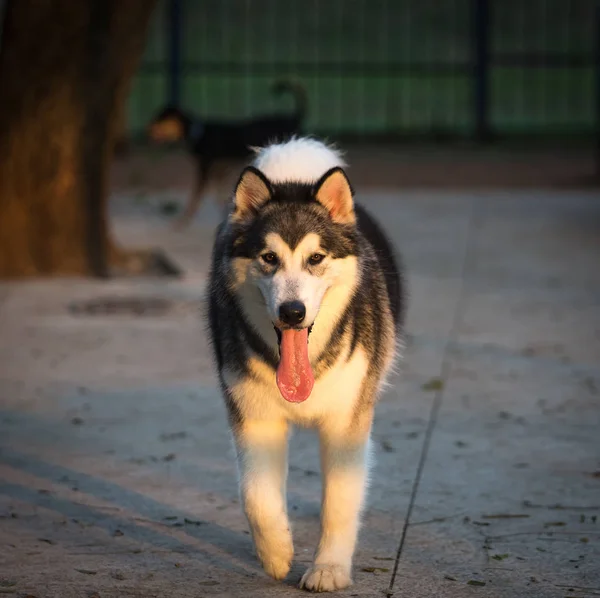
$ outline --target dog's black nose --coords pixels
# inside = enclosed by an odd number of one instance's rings
[[[299,324],[304,320],[306,313],[305,305],[299,301],[296,300],[287,302],[281,304],[279,308],[279,317],[282,322],[290,326],[295,326]]]

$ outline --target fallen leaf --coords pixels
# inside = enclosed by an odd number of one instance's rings
[[[387,440],[383,440],[381,443],[381,446],[384,451],[390,453],[395,451],[395,450],[392,444]]]
[[[484,582],[476,580],[469,580],[467,583],[467,585],[481,587],[486,585],[486,582]]]
[[[205,521],[188,519],[189,518],[184,518],[184,521],[186,524],[199,526],[207,523]]]
[[[393,561],[395,560],[394,557],[386,557],[374,556],[372,557],[374,560],[387,561]]]
[[[386,573],[389,572],[389,568],[373,567],[366,567],[361,569],[363,570],[361,571],[372,573],[378,572],[382,573]]]
[[[521,514],[501,513],[496,514],[482,515],[482,519],[503,519],[524,518],[528,518],[531,516],[528,514]]]
[[[507,553],[503,553],[505,554],[495,554],[490,557],[493,559],[499,561],[501,561],[509,557],[509,554]]]
[[[433,378],[421,386],[422,390],[427,391],[438,391],[443,389],[444,385],[443,381],[438,378]]]
[[[454,577],[449,575],[445,575],[444,578],[445,579],[451,581],[457,581],[457,578]]]
[[[86,569],[75,568],[75,570],[83,574],[90,575],[96,575],[98,571]]]

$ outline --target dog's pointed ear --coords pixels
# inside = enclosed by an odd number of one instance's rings
[[[260,171],[252,166],[248,166],[242,173],[235,190],[234,199],[234,207],[232,218],[235,221],[240,222],[252,217],[272,196],[272,191],[270,183]]]
[[[327,209],[333,221],[342,224],[354,224],[356,220],[354,209],[353,196],[353,192],[349,181],[344,171],[341,167],[335,167],[328,171],[323,176],[315,185],[315,199]]]

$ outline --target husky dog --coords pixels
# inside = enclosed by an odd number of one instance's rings
[[[379,388],[392,364],[402,319],[402,285],[392,248],[378,225],[355,201],[339,152],[315,140],[301,138],[259,149],[254,162],[241,173],[229,215],[218,230],[213,253],[209,287],[209,325],[221,386],[237,451],[242,501],[257,553],[265,571],[277,580],[286,577],[294,554],[286,503],[287,441],[290,424],[317,428],[320,437],[323,483],[321,537],[312,566],[304,573],[299,586],[312,591],[331,591],[350,586],[352,561],[367,478],[370,429]]]

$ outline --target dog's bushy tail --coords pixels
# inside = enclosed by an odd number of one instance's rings
[[[296,81],[284,80],[280,80],[274,83],[272,90],[274,94],[290,93],[294,96],[296,109],[295,110],[295,117],[301,122],[305,119],[308,109],[308,99],[306,90],[302,84]]]

